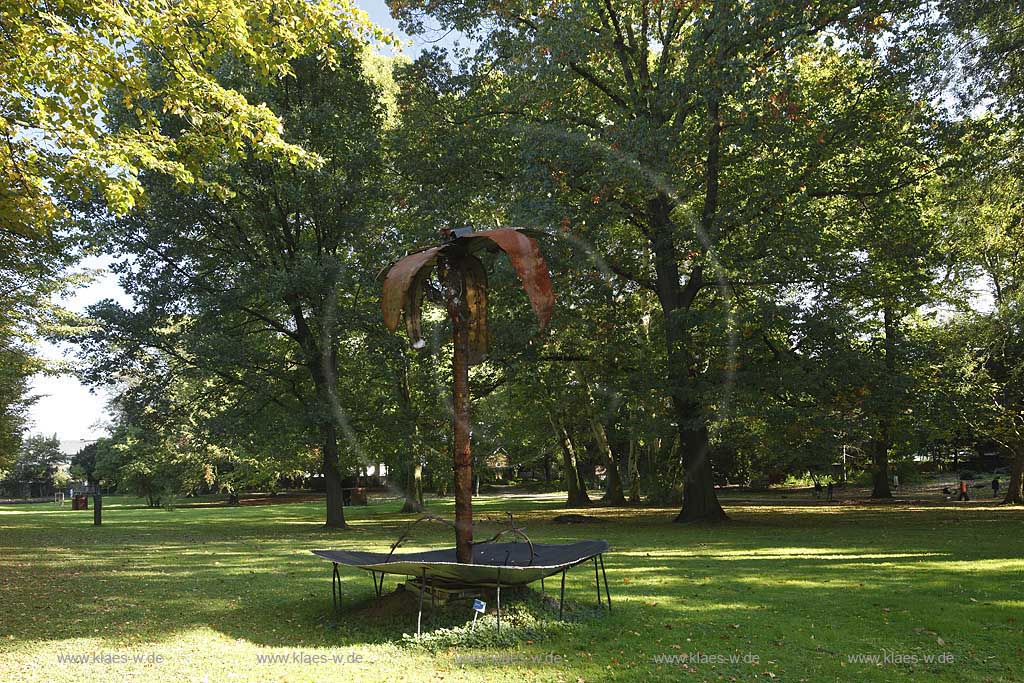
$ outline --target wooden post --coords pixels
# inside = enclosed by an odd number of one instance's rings
[[[98,489],[94,495],[94,525],[99,527],[102,523],[102,496]]]

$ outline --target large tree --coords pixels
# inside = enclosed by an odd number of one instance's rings
[[[553,224],[577,239],[594,244],[617,277],[657,297],[666,359],[662,385],[672,402],[685,478],[681,521],[719,520],[725,517],[715,493],[711,452],[713,424],[729,406],[730,350],[734,339],[732,286],[743,281],[786,279],[821,243],[820,203],[831,198],[882,195],[904,185],[911,173],[881,175],[860,157],[861,138],[878,133],[879,109],[889,109],[882,96],[893,87],[909,90],[904,50],[917,44],[893,39],[900,3],[741,4],[721,2],[675,3],[587,1],[566,3],[401,1],[391,5],[410,31],[420,27],[425,16],[475,36],[479,48],[455,70],[445,60],[420,61],[440,95],[439,117],[459,133],[500,128],[505,136],[492,136],[480,151],[430,158],[438,167],[453,162],[473,168],[474,185],[498,186],[514,174],[513,222]]]
[[[28,396],[26,378],[43,367],[26,340],[44,332],[54,310],[50,297],[68,282],[64,268],[84,253],[68,228],[69,206],[100,193],[113,212],[126,212],[141,199],[143,172],[165,174],[182,184],[195,184],[223,194],[226,189],[202,171],[207,160],[240,159],[253,152],[265,158],[283,157],[305,166],[323,162],[319,154],[285,139],[275,111],[218,78],[225,63],[244,63],[264,83],[291,73],[291,61],[313,51],[328,65],[337,62],[336,47],[353,41],[392,40],[372,24],[365,13],[346,0],[319,3],[302,0],[204,0],[182,3],[153,0],[117,4],[104,0],[6,0],[0,4],[0,356],[0,465],[19,439]],[[133,125],[112,125],[114,119],[131,116]],[[167,115],[175,117],[181,125],[166,126]]]
[[[950,179],[943,189],[943,213],[950,228],[950,246],[957,252],[968,286],[961,314],[949,322],[944,361],[952,398],[967,429],[996,441],[1007,455],[1011,465],[1011,477],[1006,495],[1006,502],[1024,503],[1024,384],[1024,347],[1021,343],[1024,321],[1024,183],[1021,179],[1024,163],[1019,144],[1021,128],[1011,117],[989,117],[973,123],[964,141],[963,171]]]
[[[204,0],[182,4],[152,0],[115,4],[104,0],[30,1],[0,3],[0,179],[0,230],[24,237],[44,236],[52,220],[63,212],[57,194],[86,195],[99,187],[113,207],[124,211],[141,196],[140,172],[148,170],[171,174],[176,180],[189,183],[202,179],[202,163],[212,155],[239,156],[251,144],[268,156],[284,155],[315,162],[317,154],[284,139],[276,113],[220,80],[216,72],[228,59],[250,63],[261,77],[271,80],[291,72],[291,60],[314,49],[328,65],[335,62],[338,40],[386,38],[354,4],[346,1],[310,2],[303,0]],[[188,125],[171,131],[149,104],[155,100]],[[134,112],[137,126],[113,128],[109,125],[112,111],[121,108]],[[151,68],[155,59],[161,68]]]
[[[13,466],[10,478],[17,481],[42,481],[49,480],[66,459],[60,448],[60,442],[56,435],[49,436],[38,434],[25,439],[20,452]]]
[[[27,410],[35,399],[30,390],[30,380],[33,374],[49,369],[34,347],[35,340],[58,327],[61,321],[61,310],[53,300],[83,278],[79,275],[69,274],[69,267],[75,260],[79,241],[77,231],[65,220],[53,221],[45,232],[37,235],[27,235],[13,230],[0,216],[0,471],[6,466],[17,453],[23,432],[27,426]]]
[[[327,526],[343,528],[342,489],[343,447],[350,465],[360,460],[360,446],[348,416],[360,392],[357,379],[343,377],[339,370],[363,344],[372,320],[373,279],[388,249],[378,228],[382,196],[382,154],[379,135],[385,121],[377,85],[365,74],[362,46],[350,40],[332,45],[333,61],[325,62],[312,53],[293,61],[288,72],[268,83],[243,64],[225,63],[219,77],[254,101],[261,101],[282,120],[288,144],[314,150],[324,161],[314,166],[294,164],[289,158],[269,158],[256,149],[204,165],[202,172],[207,184],[229,189],[229,196],[174,184],[152,175],[143,178],[148,195],[148,204],[130,215],[110,218],[102,231],[107,248],[122,259],[121,282],[136,301],[132,311],[108,304],[93,311],[101,323],[98,334],[109,346],[128,346],[184,366],[198,368],[263,400],[296,402],[309,407],[293,416],[315,434],[327,487]]]

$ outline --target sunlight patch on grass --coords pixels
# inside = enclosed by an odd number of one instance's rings
[[[748,550],[723,551],[711,553],[692,555],[696,557],[720,560],[768,560],[812,558],[816,560],[828,561],[914,559],[930,557],[946,557],[952,554],[944,552],[896,552],[882,553],[854,549],[820,548],[804,548],[773,548],[754,551]]]
[[[989,559],[976,558],[966,559],[948,560],[940,563],[934,562],[927,562],[915,563],[914,568],[922,570],[931,570],[964,574],[987,573],[1004,573],[1011,574],[1016,573],[1021,580],[1018,584],[1018,588],[1024,588],[1024,558],[993,558]],[[959,553],[955,557],[963,557],[963,553]]]

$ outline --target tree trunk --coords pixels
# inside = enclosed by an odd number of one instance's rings
[[[707,427],[703,426],[695,430],[680,428],[681,457],[683,465],[683,507],[674,522],[719,522],[728,519],[718,500],[714,485],[713,473],[709,457],[710,447]]]
[[[612,505],[624,505],[626,501],[621,477],[616,459],[610,447],[604,425],[596,419],[592,418],[591,424],[595,439],[595,443],[605,463],[606,473],[606,491],[605,500]]]
[[[584,465],[582,465],[577,455],[574,459],[575,470],[577,475],[577,482],[578,488],[581,493],[581,497],[585,500],[587,505],[591,502],[588,493],[588,484],[585,472]],[[579,454],[574,444],[573,444],[573,452]]]
[[[401,475],[405,500],[400,511],[404,513],[423,512],[424,506],[422,484],[422,463],[419,458],[417,417],[413,405],[409,359],[403,352],[400,357],[401,365],[401,373],[397,376],[398,384],[397,391],[401,412],[404,418],[405,430],[405,450],[408,455],[409,463],[402,463],[399,454],[396,470],[401,473],[404,468],[404,475]]]
[[[888,458],[889,448],[888,429],[883,427],[881,436],[872,445],[872,460],[873,468],[872,473],[873,485],[872,498],[893,498],[890,488]]]
[[[468,378],[469,360],[468,355],[469,325],[467,304],[462,294],[465,290],[465,278],[462,266],[453,262],[449,267],[448,300],[448,312],[452,321],[453,339],[453,443],[456,543],[457,562],[464,563],[473,563],[472,498],[472,481]]]
[[[593,444],[597,449],[599,461],[603,462],[606,472],[606,492],[602,499],[613,505],[625,505],[625,500],[622,481],[617,462],[609,444],[604,424],[598,418],[594,410],[595,402],[590,382],[582,366],[577,366],[576,370],[584,388],[589,422],[594,439]],[[585,491],[585,486],[580,487]]]
[[[316,386],[318,400],[320,404],[320,443],[322,459],[322,469],[325,480],[326,502],[326,528],[346,529],[344,512],[343,483],[340,465],[340,456],[337,425],[334,416],[336,406],[335,385],[336,379],[333,355],[321,362],[315,353],[310,364],[310,370]],[[311,348],[316,349],[315,344],[309,344]]]
[[[578,470],[576,452],[570,436],[565,428],[555,422],[552,417],[551,422],[559,441],[563,456],[563,474],[568,493],[567,506],[572,507],[588,506],[591,502],[584,486],[582,486]]]
[[[1021,490],[1024,485],[1024,448],[1018,448],[1013,460],[1010,478],[1006,494],[1003,502],[1007,504],[1024,504],[1024,491]]]
[[[343,486],[339,460],[339,450],[337,436],[337,429],[333,420],[329,417],[321,423],[320,431],[321,435],[322,466],[325,479],[326,501],[326,527],[340,529],[346,528],[343,503]]]
[[[677,387],[672,396],[679,431],[680,457],[683,468],[683,502],[681,510],[675,519],[676,522],[720,522],[729,519],[718,501],[714,485],[713,471],[710,459],[710,446],[708,428],[700,406],[680,395],[680,387],[684,392],[688,385],[692,387],[692,380],[672,364],[669,371],[670,382],[673,387]]]
[[[307,366],[314,383],[319,411],[319,432],[323,475],[325,480],[326,504],[326,528],[346,529],[337,427],[335,413],[340,410],[336,395],[337,373],[336,343],[332,334],[325,329],[323,337],[319,337],[310,326],[301,303],[296,296],[288,296],[284,299],[291,309],[299,343],[305,354]],[[334,307],[334,298],[332,285],[325,307]]]
[[[424,506],[422,484],[422,464],[418,461],[412,463],[406,476],[405,489],[405,500],[401,512],[409,513],[414,512],[423,512]]]
[[[890,432],[891,428],[888,415],[883,414],[878,437],[872,444],[873,484],[872,498],[892,498],[889,480],[889,464],[888,459],[892,441]],[[886,369],[886,377],[890,382],[896,373],[896,332],[894,314],[891,306],[886,305],[883,309],[884,343],[884,358]]]
[[[630,481],[629,503],[638,504],[641,502],[639,460],[636,440],[631,436],[629,444],[628,466]]]
[[[682,463],[684,468],[683,506],[675,522],[718,522],[728,520],[716,495],[710,453],[709,433],[706,414],[695,398],[698,394],[697,380],[699,372],[691,350],[692,342],[690,326],[686,316],[704,284],[703,263],[699,260],[692,266],[685,286],[681,285],[671,214],[672,206],[670,198],[661,191],[650,204],[649,211],[652,218],[652,234],[659,299],[664,313],[671,394],[679,431]],[[716,239],[716,219],[719,203],[719,177],[722,124],[719,114],[720,92],[713,87],[707,100],[707,120],[706,157],[704,167],[704,194],[698,236],[707,250]]]
[[[655,265],[657,293],[662,310],[668,359],[668,385],[678,427],[684,471],[683,504],[675,522],[723,522],[727,517],[717,498],[710,459],[707,420],[701,405],[694,399],[698,389],[696,383],[698,372],[690,348],[690,332],[686,318],[692,304],[704,283],[702,265],[692,266],[686,285],[682,286],[674,238],[674,224],[671,218],[672,202],[665,193],[659,192],[648,204],[648,214]],[[717,211],[717,108],[712,118],[707,175],[705,205],[701,220],[703,231],[710,233],[712,215]]]

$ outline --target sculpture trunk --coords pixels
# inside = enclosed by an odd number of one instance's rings
[[[473,563],[471,442],[470,435],[468,370],[469,366],[469,325],[468,312],[464,296],[465,288],[464,272],[461,264],[454,259],[449,268],[448,306],[453,328],[453,441],[456,549],[458,563]]]

